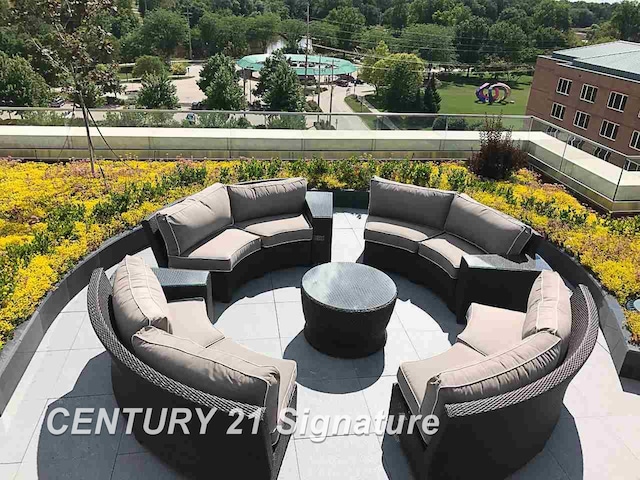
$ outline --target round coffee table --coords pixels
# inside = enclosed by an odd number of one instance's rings
[[[305,324],[304,333],[307,340],[317,350],[332,356],[347,358],[363,357],[374,353],[382,348],[386,342],[386,331],[397,297],[397,288],[392,279],[384,273],[370,266],[354,263],[326,263],[310,269],[303,277],[301,292]]]

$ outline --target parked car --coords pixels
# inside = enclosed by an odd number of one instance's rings
[[[339,79],[335,81],[335,84],[338,86],[344,87],[348,87],[350,84],[348,80],[343,79]]]
[[[57,108],[58,108],[62,107],[65,103],[65,99],[62,97],[59,96],[55,98],[50,102],[50,107]]]
[[[191,110],[204,110],[205,108],[204,102],[200,101],[198,102],[192,102],[191,106]]]

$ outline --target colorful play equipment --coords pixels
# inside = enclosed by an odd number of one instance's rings
[[[511,93],[511,88],[507,85],[501,82],[493,84],[485,83],[476,89],[476,95],[479,101],[483,103],[487,102],[491,104],[495,102],[503,102],[507,100]]]

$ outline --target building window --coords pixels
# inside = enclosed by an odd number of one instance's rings
[[[581,128],[586,130],[588,127],[590,119],[590,115],[584,112],[580,111],[576,111],[574,118],[574,123],[573,121],[574,126]]]
[[[567,141],[568,144],[576,148],[581,149],[583,149],[582,148],[584,144],[584,140],[578,137],[572,136],[570,136]]]
[[[635,130],[632,134],[630,144],[629,146],[634,149],[639,150],[640,150],[640,131]]]
[[[550,127],[551,126],[547,127],[546,132],[547,134],[557,138],[557,135],[559,132],[558,128]]]
[[[565,106],[557,103],[553,103],[551,113],[551,117],[562,121],[564,118],[565,110]]]
[[[603,160],[608,161],[608,160],[610,156],[611,152],[605,149],[600,147],[596,147],[594,151],[594,156],[595,156]]]
[[[627,159],[625,165],[624,170],[631,171],[635,172],[640,171],[640,165],[639,165],[636,163]]]
[[[607,120],[603,120],[600,130],[600,136],[615,141],[618,131],[619,125],[615,123],[611,122]]]
[[[598,88],[587,84],[583,84],[580,95],[580,99],[590,103],[594,103],[597,95]]]
[[[626,105],[627,95],[612,91],[609,96],[607,107],[610,109],[618,111],[623,112]]]
[[[556,92],[563,95],[569,95],[572,83],[572,81],[564,78],[560,78],[558,81],[557,88]]]

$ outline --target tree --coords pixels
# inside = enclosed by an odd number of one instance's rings
[[[100,25],[100,19],[116,13],[114,0],[79,0],[66,2],[43,0],[30,0],[15,3],[13,15],[22,31],[29,36],[43,57],[47,59],[52,69],[58,71],[66,90],[79,100],[82,110],[89,147],[92,173],[95,174],[94,161],[94,150],[90,135],[87,105],[85,101],[96,89],[100,90],[111,89],[117,84],[117,66],[114,62],[114,47],[112,35]],[[50,34],[41,36],[43,29]]]
[[[569,8],[568,3],[557,0],[542,0],[537,5],[534,11],[534,22],[537,26],[550,27],[565,31],[569,29],[570,25]]]
[[[20,57],[11,57],[0,51],[0,105],[7,106],[25,106],[40,107],[47,106],[51,97],[50,90],[43,77],[33,70],[28,61]]]
[[[423,104],[423,108],[426,113],[438,113],[440,110],[441,98],[437,90],[435,79],[432,75],[425,88],[424,93]]]
[[[616,6],[611,19],[611,24],[619,32],[621,40],[640,40],[640,4],[636,1],[625,0]]]
[[[225,69],[232,73],[234,77],[234,82],[238,81],[239,77],[235,68],[235,64],[232,58],[223,54],[219,53],[209,58],[208,58],[203,67],[200,74],[200,78],[197,83],[201,91],[206,93],[207,90],[212,83],[217,72],[222,69]]]
[[[176,109],[179,105],[179,101],[176,93],[177,91],[176,87],[166,74],[160,75],[150,74],[142,78],[142,87],[138,93],[137,102],[137,106],[150,109]]]
[[[203,48],[208,55],[213,55],[217,53],[223,53],[235,57],[240,57],[244,55],[248,49],[247,30],[247,18],[231,15],[224,15],[208,13],[203,16],[198,25]]]
[[[138,27],[140,23],[139,18],[135,13],[133,9],[134,7],[132,0],[116,0],[116,15],[104,17],[104,25],[115,37],[119,39],[127,35]]]
[[[309,29],[311,36],[323,45],[334,48],[339,47],[340,43],[339,37],[343,37],[339,24],[333,24],[322,21],[311,21],[309,27]]]
[[[456,57],[456,50],[453,43],[454,36],[454,32],[451,28],[433,24],[413,24],[403,30],[400,38],[394,46],[399,50],[413,52],[417,52],[422,59],[430,62],[451,63],[455,61]]]
[[[297,19],[285,19],[280,22],[281,30],[286,38],[286,43],[284,49],[286,53],[298,53],[300,50],[300,42],[303,37],[306,36],[306,23]]]
[[[301,85],[295,71],[291,68],[282,52],[278,51],[273,54],[266,59],[263,67],[260,71],[260,81],[256,90],[256,94],[260,95],[268,110],[273,111],[303,111],[305,101]]]
[[[408,24],[409,8],[405,0],[393,0],[391,7],[384,12],[383,17],[383,23],[387,26],[394,29],[399,30],[403,29]]]
[[[575,8],[571,7],[569,11],[571,23],[571,27],[584,28],[589,27],[595,23],[595,16],[593,12],[589,9],[585,7]]]
[[[246,102],[243,90],[238,83],[239,78],[233,60],[229,57],[222,54],[218,54],[208,59],[202,70],[198,86],[207,96],[205,103],[207,109],[232,110],[239,110],[244,109]]]
[[[489,36],[490,44],[488,48],[488,52],[510,61],[519,61],[521,52],[527,43],[527,37],[523,30],[518,26],[509,22],[499,21],[489,27]]]
[[[390,55],[376,63],[376,67],[382,69],[386,72],[382,89],[385,105],[389,110],[401,112],[413,110],[423,79],[424,65],[421,59],[414,54],[400,53]]]
[[[365,57],[363,61],[363,66],[359,76],[364,82],[374,85],[377,95],[379,87],[384,84],[385,76],[385,71],[376,67],[376,65],[380,60],[384,59],[390,55],[390,51],[387,45],[382,41],[378,43],[375,49],[371,49]]]
[[[514,24],[518,26],[526,33],[532,32],[535,28],[534,22],[532,17],[523,8],[515,7],[515,6],[504,9],[500,14],[498,18],[499,21],[505,21]]]
[[[265,13],[248,19],[247,37],[249,41],[256,41],[260,46],[261,50],[265,51],[268,45],[273,38],[277,36],[280,29],[280,17],[273,13]]]
[[[373,26],[360,31],[356,39],[357,46],[363,49],[371,49],[378,45],[381,41],[382,42],[389,46],[394,39],[390,31],[384,27],[380,26]]]
[[[544,50],[551,50],[558,47],[567,47],[567,38],[564,32],[563,32],[551,27],[538,27],[533,33],[533,42],[537,48]]]
[[[346,50],[351,50],[353,47],[353,39],[363,28],[366,22],[364,15],[356,8],[354,7],[343,6],[330,11],[326,19],[330,23],[339,26],[340,33],[338,41],[339,47]]]
[[[474,16],[469,19],[462,22],[456,27],[455,40],[455,44],[459,61],[468,64],[478,63],[480,60],[482,47],[485,43],[489,33],[489,24],[485,19],[477,16]]]
[[[173,55],[177,47],[182,45],[187,41],[189,33],[189,27],[185,18],[179,13],[163,9],[154,9],[146,14],[141,32],[143,40],[152,52],[165,58],[168,58]]]
[[[132,72],[133,76],[140,78],[147,74],[151,74],[160,75],[166,72],[167,68],[166,65],[162,59],[156,56],[146,55],[140,57],[136,60],[135,65]]]
[[[443,10],[436,11],[433,15],[434,22],[441,25],[450,26],[454,26],[465,20],[469,19],[472,15],[472,10],[467,6],[459,3],[453,5],[450,7]]]

